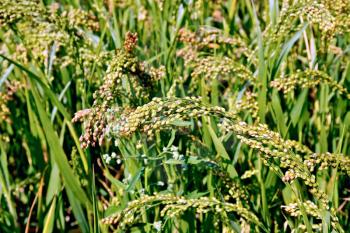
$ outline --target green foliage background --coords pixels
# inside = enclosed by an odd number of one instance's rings
[[[0,8],[0,232],[307,232],[348,232],[350,212],[349,102],[350,98],[350,2],[346,0],[271,0],[267,1],[231,0],[202,1],[122,0],[65,0],[59,1],[1,0]]]

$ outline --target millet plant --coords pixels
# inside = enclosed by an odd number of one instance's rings
[[[0,8],[0,232],[267,232],[350,232],[350,226],[350,113],[350,0],[217,0],[213,1],[171,0],[1,0]]]

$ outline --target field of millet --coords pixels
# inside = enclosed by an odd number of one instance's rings
[[[350,0],[49,0],[0,0],[0,233],[62,232],[102,233],[111,232],[225,232],[350,232]]]

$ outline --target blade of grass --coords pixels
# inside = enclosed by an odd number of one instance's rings
[[[82,204],[86,205],[88,209],[91,209],[91,203],[84,191],[81,187],[72,170],[69,165],[67,158],[63,149],[60,145],[58,136],[54,130],[52,125],[48,117],[45,112],[40,100],[39,96],[35,87],[32,82],[32,92],[38,112],[41,123],[43,127],[46,131],[45,136],[49,145],[51,154],[59,169],[65,183],[72,191],[73,193],[78,199]]]
[[[0,140],[1,157],[0,158],[1,163],[0,164],[0,184],[1,190],[4,194],[7,205],[9,210],[11,214],[14,219],[15,224],[17,225],[17,214],[15,206],[11,196],[11,188],[8,169],[7,156],[2,141]]]
[[[284,60],[295,43],[300,39],[308,25],[308,23],[304,23],[303,27],[297,32],[293,35],[293,36],[288,42],[283,45],[281,52],[271,71],[271,75],[272,79],[276,76],[279,69],[283,60]]]
[[[293,125],[296,126],[301,116],[301,113],[305,103],[308,91],[307,89],[304,89],[299,96],[296,101],[294,105],[290,114],[290,118]]]
[[[49,233],[53,232],[54,223],[55,219],[56,201],[56,195],[52,201],[48,214],[45,217],[44,224],[43,233]]]
[[[72,209],[73,214],[77,221],[80,227],[80,230],[84,233],[88,233],[90,232],[89,227],[89,225],[87,221],[83,210],[80,203],[79,202],[72,192],[69,187],[67,187],[65,188],[70,205],[70,206]]]
[[[217,136],[210,124],[208,124],[208,130],[212,140],[215,148],[217,152],[223,159],[230,160],[230,157],[227,152],[224,146]],[[229,169],[230,176],[233,178],[238,177],[238,174],[235,168],[232,164],[230,164]]]

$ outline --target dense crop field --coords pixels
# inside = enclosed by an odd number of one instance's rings
[[[0,0],[0,233],[21,232],[180,232],[350,232],[350,42],[350,0],[218,0],[212,1],[172,0]]]

